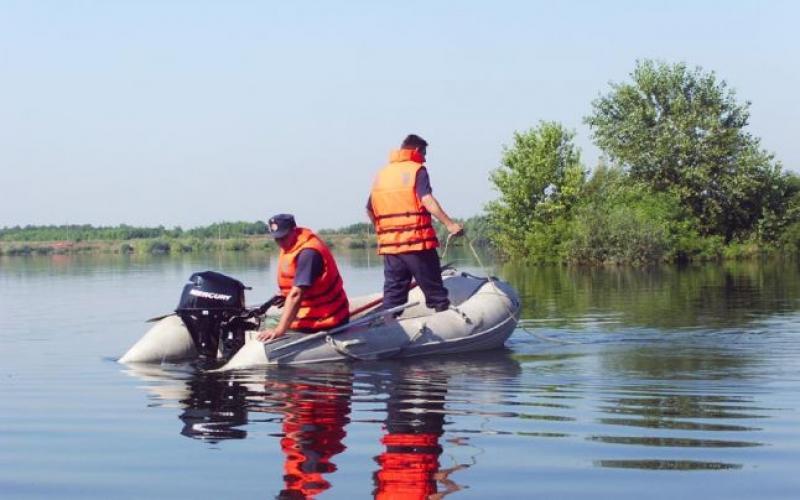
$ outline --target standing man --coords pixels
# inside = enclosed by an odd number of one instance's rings
[[[343,287],[343,282],[332,254],[326,244],[309,229],[301,227],[297,227],[293,216],[289,214],[279,214],[268,220],[269,233],[280,247],[278,262],[278,283],[280,294],[285,300],[281,317],[277,326],[273,329],[266,329],[259,332],[257,339],[261,341],[270,341],[282,336],[289,330],[312,333],[337,327],[349,321],[349,303]]]
[[[383,307],[387,309],[407,303],[410,282],[413,276],[424,293],[427,306],[439,312],[449,308],[448,292],[442,283],[440,261],[436,249],[439,245],[432,223],[432,215],[445,225],[450,235],[461,235],[464,229],[446,214],[433,195],[427,171],[424,165],[428,142],[414,134],[407,136],[399,149],[391,152],[389,163],[380,170],[375,178],[367,205],[367,214],[375,227],[378,240],[378,253],[384,257],[384,284]]]

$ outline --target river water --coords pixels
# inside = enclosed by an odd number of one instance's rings
[[[263,301],[274,293],[275,263],[263,255],[228,254],[184,257],[69,256],[0,258],[0,498],[295,498],[317,495],[323,498],[421,498],[451,494],[453,498],[800,498],[800,274],[796,263],[747,263],[642,270],[496,266],[490,272],[510,281],[523,297],[523,322],[504,350],[446,359],[428,359],[254,370],[222,375],[203,373],[185,364],[133,369],[115,361],[146,329],[145,319],[174,309],[186,278],[194,271],[212,269],[229,273],[253,287],[248,303]],[[383,272],[375,257],[363,252],[338,256],[349,294],[355,295],[379,290]],[[464,270],[481,271],[464,256],[457,256]]]

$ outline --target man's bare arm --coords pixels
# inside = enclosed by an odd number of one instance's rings
[[[261,341],[270,341],[284,335],[289,328],[289,326],[296,318],[304,292],[304,288],[293,286],[290,290],[286,297],[282,314],[278,324],[274,329],[266,329],[259,332],[256,338]]]
[[[452,220],[446,213],[432,194],[426,194],[421,199],[423,205],[433,216],[443,224],[444,224],[448,231],[452,235],[459,235],[463,234],[463,229],[462,225]]]
[[[294,321],[297,315],[304,292],[304,288],[293,286],[287,295],[282,316],[275,330],[283,334],[289,329],[289,325]]]

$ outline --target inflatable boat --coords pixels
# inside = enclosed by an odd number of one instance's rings
[[[374,360],[484,351],[501,347],[513,332],[519,319],[520,303],[518,294],[508,283],[492,277],[480,277],[450,269],[442,275],[451,303],[449,310],[437,312],[425,306],[423,293],[417,288],[410,290],[408,304],[387,310],[374,311],[380,304],[380,293],[350,299],[352,314],[349,323],[334,329],[311,334],[291,332],[271,342],[259,342],[254,333],[263,324],[273,322],[279,313],[276,307],[268,303],[258,308],[248,309],[243,306],[245,286],[232,278],[212,272],[196,273],[185,287],[176,313],[159,320],[119,361],[123,363],[153,363],[190,361],[199,358],[214,361],[218,370],[226,370],[285,364],[293,365],[354,360]]]

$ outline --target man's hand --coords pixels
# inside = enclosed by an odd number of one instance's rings
[[[267,328],[257,333],[256,339],[263,342],[267,342],[272,341],[286,334],[297,315],[304,292],[303,287],[293,286],[284,298],[285,302],[280,320],[275,328]]]
[[[268,328],[260,331],[256,337],[258,341],[264,342],[268,342],[276,339],[286,334],[276,329],[272,329]]]
[[[452,222],[446,226],[448,231],[451,236],[464,236],[464,229],[462,225],[456,222]]]

